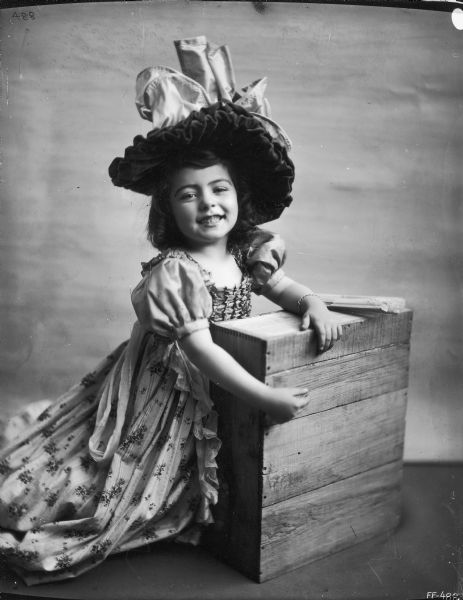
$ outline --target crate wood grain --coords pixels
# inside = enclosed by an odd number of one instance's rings
[[[318,489],[313,492],[301,495],[265,508],[262,514],[262,530],[259,580],[264,581],[307,563],[359,543],[375,535],[384,534],[394,529],[400,521],[400,501],[401,467],[400,460]]]
[[[400,344],[353,354],[269,375],[265,380],[269,385],[277,387],[293,386],[309,389],[309,403],[299,415],[299,417],[318,412],[353,402],[379,394],[406,388],[408,384],[408,367],[409,345]]]
[[[213,338],[260,380],[272,386],[307,387],[311,401],[304,411],[289,423],[270,426],[263,413],[247,406],[218,387],[212,386],[212,395],[219,414],[219,433],[223,445],[218,457],[221,486],[218,505],[215,510],[216,524],[207,531],[206,542],[212,550],[230,564],[256,581],[264,581],[301,565],[390,530],[396,526],[400,515],[400,488],[408,378],[409,347],[412,313],[405,309],[397,314],[364,312],[353,315],[332,313],[343,326],[343,339],[328,352],[317,354],[314,332],[299,330],[299,318],[284,311],[212,325]]]
[[[264,435],[263,450],[263,507],[318,488],[398,459],[402,457],[406,402],[406,391],[402,390],[367,399],[326,411],[293,420],[288,423],[270,428]]]

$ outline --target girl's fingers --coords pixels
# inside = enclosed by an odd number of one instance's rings
[[[319,348],[321,352],[326,351],[332,348],[335,342],[342,338],[342,325],[334,324],[327,324],[318,329],[319,343]]]
[[[337,325],[333,323],[331,326],[331,341],[330,348],[332,348],[335,342],[342,338],[342,326],[338,325]]]
[[[298,390],[296,394],[293,395],[297,398],[297,405],[296,414],[300,412],[305,409],[308,404],[310,400],[309,396],[308,395],[308,389],[304,389],[302,390]]]
[[[332,347],[332,334],[331,327],[329,326],[325,326],[325,340],[323,348],[324,352]]]
[[[342,325],[334,323],[323,323],[321,324],[314,322],[314,324],[318,338],[318,342],[319,352],[323,352],[331,349],[336,341],[342,339]],[[308,315],[303,317],[301,324],[301,329],[306,329],[310,324],[310,318]]]
[[[311,322],[310,315],[308,314],[303,315],[303,316],[301,320],[301,330],[305,330],[309,328]]]
[[[325,347],[326,341],[326,331],[324,327],[320,328],[318,328],[319,346],[319,352],[323,352]]]
[[[297,389],[295,393],[294,392],[294,396],[299,397],[306,397],[308,393],[308,389],[306,388],[302,388],[304,389]]]

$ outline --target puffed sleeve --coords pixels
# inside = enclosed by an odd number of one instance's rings
[[[198,267],[194,262],[176,257],[166,257],[151,267],[142,280],[132,292],[132,303],[140,323],[144,328],[171,339],[179,339],[197,330],[210,327],[208,319],[212,312],[212,300],[202,275]]]
[[[279,235],[266,230],[256,228],[252,233],[249,242],[249,248],[247,252],[246,261],[247,268],[253,279],[253,291],[259,295],[270,289],[280,281],[284,275],[282,268],[286,257],[286,251],[284,241]]]

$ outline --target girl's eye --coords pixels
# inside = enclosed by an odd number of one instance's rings
[[[186,201],[192,200],[196,198],[196,193],[194,192],[186,192],[182,194],[180,198],[181,200]]]
[[[223,193],[228,191],[228,188],[224,186],[221,186],[214,188],[214,192],[217,193]]]

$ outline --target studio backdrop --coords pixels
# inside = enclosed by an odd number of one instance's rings
[[[453,25],[450,11],[364,5],[158,1],[67,4],[1,9],[2,65],[2,107],[0,364],[2,412],[11,413],[29,401],[57,396],[79,379],[126,337],[135,319],[129,294],[140,278],[140,263],[156,253],[146,241],[147,198],[113,187],[106,170],[137,133],[147,134],[149,123],[141,120],[134,105],[134,84],[137,73],[151,64],[179,68],[172,40],[205,35],[213,42],[229,45],[239,88],[267,75],[269,82],[267,94],[274,117],[292,138],[296,177],[293,204],[279,220],[266,226],[286,238],[288,253],[286,273],[319,292],[403,296],[414,311],[405,459],[422,461],[463,459],[462,302],[461,202],[463,183],[463,32]],[[258,299],[254,312],[273,309],[271,304]]]

